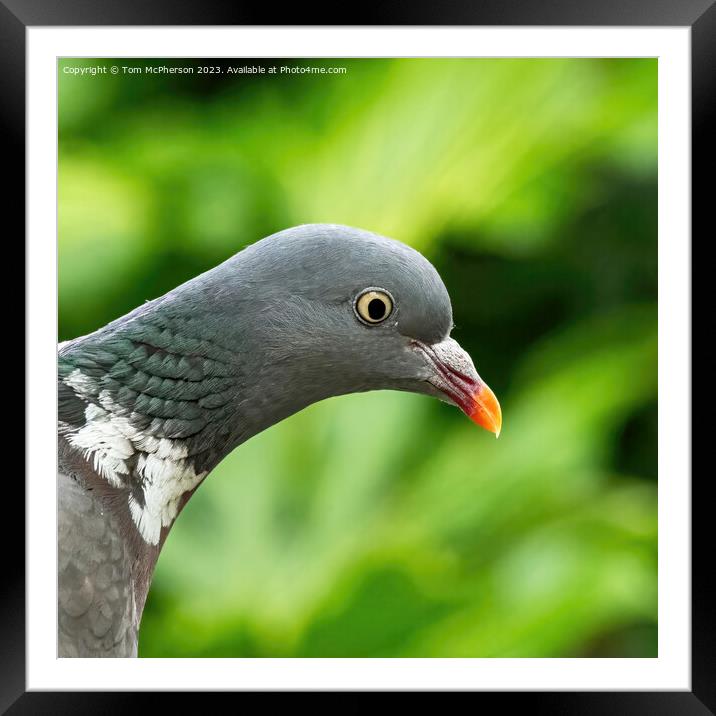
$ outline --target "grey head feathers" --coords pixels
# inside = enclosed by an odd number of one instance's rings
[[[307,225],[281,232],[248,247],[220,265],[87,336],[64,344],[59,353],[59,415],[62,436],[93,461],[94,468],[116,487],[128,490],[128,502],[148,539],[156,544],[162,526],[168,526],[176,515],[179,492],[194,488],[227,452],[248,437],[313,402],[334,395],[382,388],[419,389],[422,376],[414,354],[404,349],[409,340],[437,343],[448,335],[452,322],[449,296],[435,269],[421,254],[403,244],[365,231],[334,225]],[[367,287],[385,288],[394,299],[393,313],[379,326],[367,327],[357,320],[352,308],[356,295]],[[169,480],[177,490],[163,486]]]

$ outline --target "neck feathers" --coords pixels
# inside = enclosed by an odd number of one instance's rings
[[[183,496],[196,488],[209,471],[235,444],[236,413],[239,376],[230,361],[230,353],[206,337],[192,335],[190,322],[154,315],[122,324],[62,345],[59,356],[59,407],[60,433],[70,446],[82,454],[99,477],[123,495],[133,525],[147,544],[157,546],[162,536],[162,530],[171,526],[179,511]]]

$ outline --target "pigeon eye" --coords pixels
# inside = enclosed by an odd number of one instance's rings
[[[370,324],[375,324],[380,323],[389,317],[393,309],[393,302],[391,296],[385,291],[373,289],[369,289],[360,294],[355,303],[355,309],[358,316],[363,322]]]

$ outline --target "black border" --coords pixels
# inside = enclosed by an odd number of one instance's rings
[[[702,236],[703,243],[712,237],[713,171],[716,155],[708,140],[716,125],[716,0],[499,0],[395,1],[357,7],[350,21],[341,16],[342,7],[298,4],[280,9],[281,23],[275,23],[277,7],[240,4],[235,0],[141,0],[0,0],[0,137],[3,144],[2,165],[7,187],[3,192],[3,226],[17,222],[17,233],[6,232],[5,247],[25,232],[24,194],[25,188],[25,30],[27,26],[162,25],[504,25],[680,26],[692,28],[692,148],[692,230]],[[710,469],[692,482],[692,691],[596,692],[470,693],[484,705],[498,696],[502,706],[544,714],[595,714],[716,715],[716,590],[711,543],[710,502],[707,496]],[[16,547],[24,516],[24,484],[6,470],[3,504],[14,508],[4,511],[0,597],[0,712],[15,714],[66,714],[125,713],[133,709],[168,709],[180,698],[180,707],[189,708],[200,703],[195,694],[145,693],[138,696],[128,692],[25,692],[25,555]],[[243,704],[245,698],[239,693],[231,698]],[[3,451],[6,457],[18,451]]]

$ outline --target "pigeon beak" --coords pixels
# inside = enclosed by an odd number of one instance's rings
[[[494,393],[477,373],[470,357],[455,340],[449,338],[441,342],[430,345],[417,341],[412,344],[425,358],[430,368],[429,383],[440,391],[478,425],[499,437],[501,431],[502,421],[501,407]]]

